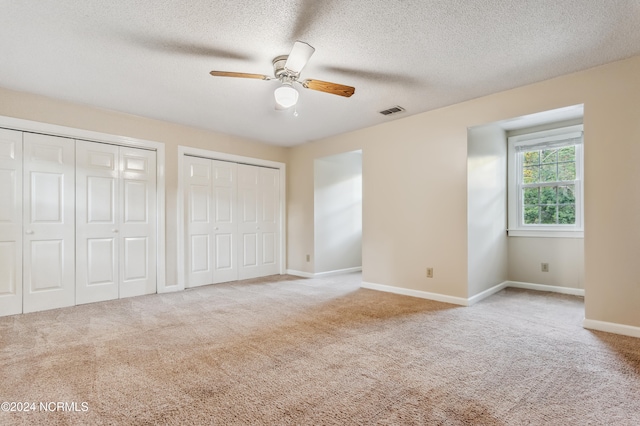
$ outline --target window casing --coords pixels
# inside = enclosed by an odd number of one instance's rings
[[[508,179],[509,219],[508,236],[577,237],[583,237],[583,125],[578,125],[557,129],[510,137],[508,141],[509,160],[508,165],[509,174]]]

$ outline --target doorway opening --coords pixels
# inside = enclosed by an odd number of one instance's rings
[[[320,276],[362,270],[362,150],[349,152],[325,157],[314,160],[314,272],[314,276]]]
[[[488,124],[468,129],[468,293],[470,298],[497,288],[508,286],[577,295],[584,295],[584,252],[582,232],[561,232],[553,228],[553,221],[526,222],[528,230],[515,229],[513,217],[509,217],[509,204],[522,205],[527,208],[554,209],[559,211],[567,206],[556,207],[562,195],[560,189],[580,186],[564,182],[556,186],[540,172],[536,179],[526,174],[530,186],[539,194],[536,202],[530,201],[533,190],[526,188],[525,196],[509,187],[509,177],[517,178],[517,170],[528,172],[550,168],[560,177],[560,165],[566,168],[570,161],[557,160],[567,148],[568,141],[549,146],[551,139],[558,139],[559,132],[568,129],[582,128],[584,110],[583,105],[576,105]],[[519,139],[527,139],[530,144],[537,141],[542,145],[529,149],[541,157],[556,158],[555,162],[539,160],[540,165],[525,164],[519,169],[513,166],[515,160],[509,161],[516,151],[509,149],[509,144]],[[560,180],[579,179],[575,174]],[[529,210],[521,209],[523,216]]]

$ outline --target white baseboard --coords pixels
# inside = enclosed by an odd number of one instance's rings
[[[467,305],[465,306],[470,306],[496,293],[500,291],[509,286],[510,281],[505,281],[492,287],[486,290],[467,299]]]
[[[583,327],[588,329],[607,332],[617,334],[640,338],[640,327],[636,327],[622,324],[586,319],[586,317],[583,321]]]
[[[567,287],[554,286],[522,282],[512,281],[506,281],[506,287],[509,287],[525,289],[540,291],[552,292],[571,295],[584,296],[585,294],[584,289],[571,288]]]
[[[362,281],[361,286],[363,288],[386,292],[410,296],[458,305],[467,306],[468,304],[468,300],[464,298],[455,297],[441,294],[403,288],[373,283],[363,282]]]
[[[315,272],[314,277],[325,277],[344,274],[349,273],[357,272],[361,272],[363,267],[359,266],[361,267],[356,267],[348,268],[337,270],[322,272],[316,273]]]
[[[307,278],[316,278],[325,277],[344,274],[349,273],[362,271],[362,266],[356,267],[348,268],[337,270],[316,273],[312,273],[294,270],[289,269],[285,272],[289,275],[297,276]]]
[[[289,269],[287,269],[286,272],[286,274],[300,277],[307,278],[313,278],[315,274],[306,272]]]
[[[433,300],[465,306],[470,306],[508,287],[520,288],[538,291],[543,291],[582,296],[584,296],[584,289],[571,288],[545,285],[511,281],[505,281],[469,298],[462,298],[440,294],[402,288],[379,284],[363,282],[360,287],[381,291]]]

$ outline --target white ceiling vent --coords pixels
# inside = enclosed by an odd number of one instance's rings
[[[386,116],[389,115],[402,112],[406,110],[405,109],[399,106],[395,106],[388,109],[382,111],[378,111],[381,112],[379,113]]]

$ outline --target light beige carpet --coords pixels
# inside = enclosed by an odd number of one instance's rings
[[[583,305],[579,297],[507,289],[469,308],[361,289],[359,274],[323,279],[299,279],[288,276],[203,287],[178,293],[140,297],[31,314],[0,318],[0,402],[66,402],[68,411],[18,413],[0,412],[0,424],[222,424],[364,424],[518,425],[523,424],[584,425],[640,425],[640,340],[582,329]]]

